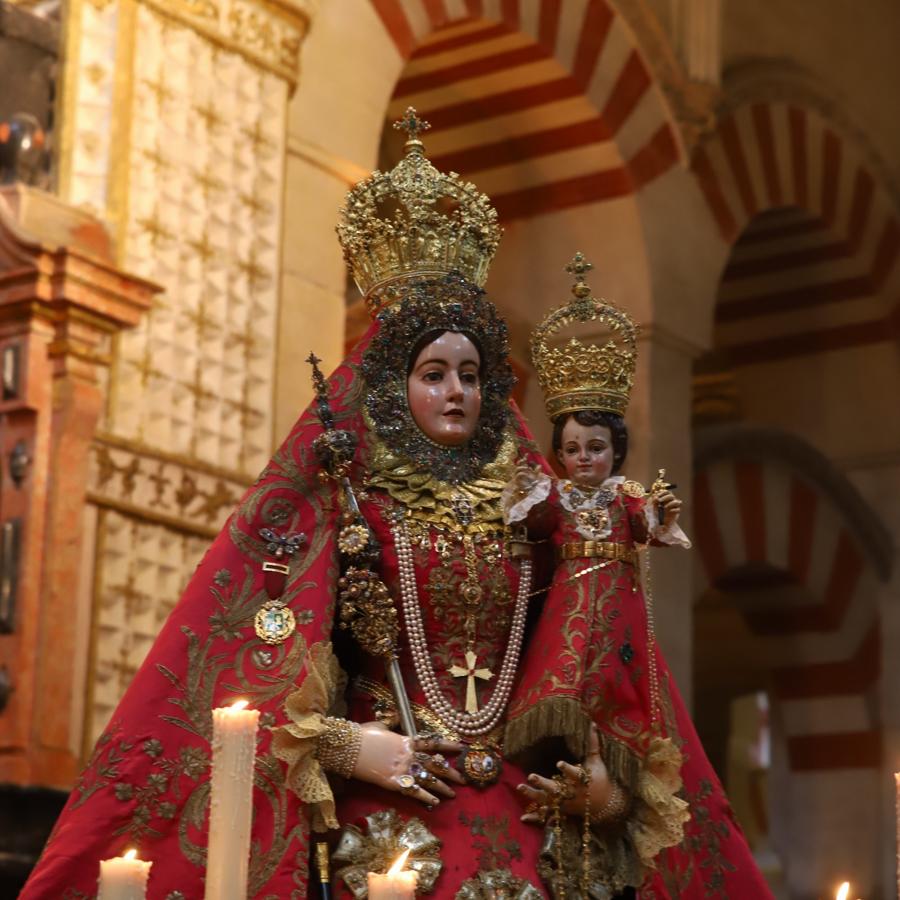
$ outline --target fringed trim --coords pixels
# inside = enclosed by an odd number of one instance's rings
[[[515,756],[541,740],[550,737],[563,737],[571,753],[580,760],[587,752],[591,721],[578,700],[571,697],[551,697],[540,701],[507,723],[503,743],[504,753],[509,756]]]
[[[601,755],[610,777],[615,781],[631,795],[635,795],[643,762],[639,756],[629,747],[600,731]]]
[[[670,739],[654,738],[651,742],[646,759],[638,777],[631,814],[627,820],[626,827],[640,862],[647,869],[656,869],[655,859],[661,850],[681,843],[684,836],[684,825],[690,819],[689,804],[676,794],[682,787],[681,768],[683,759],[680,751]]]

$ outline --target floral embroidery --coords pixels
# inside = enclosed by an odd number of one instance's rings
[[[478,815],[470,816],[464,812],[459,814],[458,821],[469,829],[473,837],[473,848],[478,852],[478,867],[482,872],[502,868],[508,868],[512,860],[522,860],[521,844],[509,837],[510,824],[508,815],[483,817]]]
[[[686,795],[692,814],[692,821],[685,830],[689,832],[684,841],[686,849],[699,856],[706,856],[701,865],[707,897],[718,896],[727,900],[726,886],[726,874],[736,872],[736,867],[722,853],[722,844],[730,838],[730,828],[722,816],[712,816],[709,806],[704,802],[718,794],[713,785],[707,778],[700,782],[697,792]]]

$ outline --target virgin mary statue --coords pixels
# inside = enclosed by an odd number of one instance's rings
[[[552,548],[504,521],[503,490],[517,469],[548,470],[512,402],[507,326],[481,288],[501,235],[494,208],[472,185],[436,170],[424,155],[420,120],[408,110],[406,155],[391,173],[375,173],[350,191],[338,231],[347,262],[374,318],[366,335],[327,381],[316,370],[317,396],[236,508],[200,564],[94,749],[21,897],[25,900],[95,897],[99,862],[132,847],[153,864],[146,894],[152,900],[203,897],[206,874],[213,709],[242,698],[261,713],[255,764],[248,898],[301,898],[317,890],[316,844],[336,895],[365,897],[368,872],[383,872],[404,848],[420,892],[436,897],[761,898],[769,895],[662,664],[657,669],[670,706],[668,755],[614,742],[601,708],[577,700],[599,692],[585,682],[560,701],[543,676],[571,651],[566,630],[541,624],[567,620],[553,606],[586,602],[586,616],[599,607],[585,592],[546,591],[553,569]],[[585,671],[584,680],[612,677],[602,666]],[[610,563],[628,567],[633,555],[626,547]]]

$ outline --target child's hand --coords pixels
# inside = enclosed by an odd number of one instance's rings
[[[661,521],[660,523],[663,528],[667,528],[676,523],[680,515],[682,505],[682,501],[678,498],[669,490],[666,490],[654,495],[654,500],[662,511]]]

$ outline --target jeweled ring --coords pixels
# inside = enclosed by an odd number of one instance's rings
[[[442,754],[433,754],[430,758],[430,763],[441,772],[448,772],[450,769],[450,763]]]
[[[409,796],[418,792],[418,786],[415,777],[410,774],[404,774],[396,777],[396,781],[402,794]]]
[[[441,734],[437,732],[423,732],[418,736],[417,741],[425,747],[425,749],[434,748],[442,742],[443,738]]]
[[[561,776],[554,776],[553,780],[554,784],[554,789],[553,793],[558,797],[563,800],[571,799],[574,795],[574,790],[571,784]]]
[[[435,776],[428,771],[425,766],[418,762],[412,762],[408,769],[408,773],[420,784],[430,785],[436,782]]]
[[[579,778],[582,785],[587,785],[591,783],[592,778],[591,774],[585,767],[580,765],[577,768]]]

